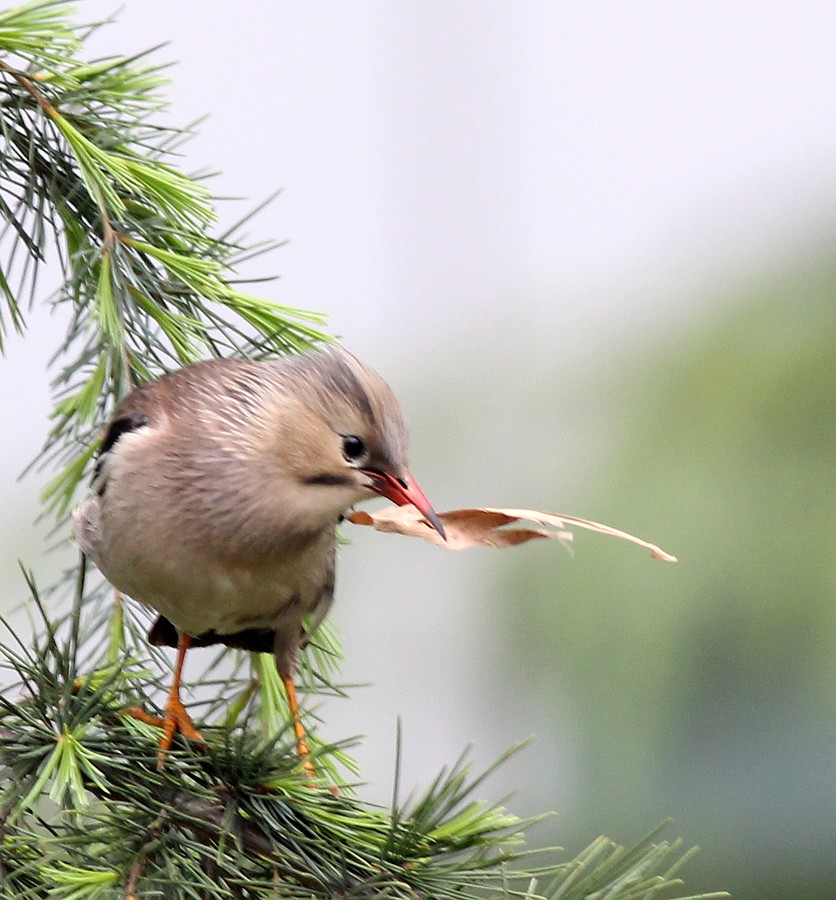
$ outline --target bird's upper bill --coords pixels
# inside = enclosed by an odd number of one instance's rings
[[[444,528],[438,516],[426,496],[408,471],[404,471],[403,478],[399,478],[387,472],[371,469],[363,469],[364,473],[369,476],[372,482],[371,486],[373,490],[400,506],[412,504],[420,511],[432,528],[446,541],[446,536]]]

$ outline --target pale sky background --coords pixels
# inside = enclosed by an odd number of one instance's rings
[[[586,425],[602,414],[584,407],[584,371],[625,346],[657,352],[687,323],[709,315],[729,287],[793,251],[820,251],[830,239],[836,189],[836,20],[831,2],[575,3],[426,2],[233,4],[189,1],[128,0],[117,21],[94,38],[95,54],[131,53],[169,40],[160,57],[172,60],[172,122],[185,123],[212,114],[184,151],[185,170],[217,169],[216,192],[259,200],[278,187],[284,192],[252,225],[253,236],[290,241],[259,269],[282,274],[262,291],[280,302],[325,311],[347,346],[377,367],[400,395],[413,428],[412,469],[438,509],[469,505],[536,505],[545,484],[549,498],[566,497],[560,511],[593,514],[572,491],[572,473],[589,449]],[[405,721],[405,784],[426,783],[470,741],[484,764],[539,726],[522,704],[511,722],[472,702],[477,685],[501,676],[480,653],[479,579],[484,577],[485,555],[450,555],[389,536],[359,534],[341,556],[335,617],[346,639],[346,678],[373,684],[327,709],[327,736],[369,735],[357,753],[375,798],[388,799],[396,715]],[[0,410],[6,428],[0,503],[14,514],[13,532],[3,535],[1,582],[6,595],[25,595],[16,559],[42,574],[52,569],[31,534],[40,479],[14,480],[45,438],[49,405],[45,363],[59,341],[60,324],[38,312],[29,339],[9,341]],[[565,430],[538,434],[534,388],[561,373],[571,395]],[[472,396],[478,417],[470,432],[461,432],[456,407]],[[79,2],[79,17],[91,21],[115,10],[116,3]],[[507,774],[510,786],[538,759],[536,747]],[[562,781],[571,804],[572,748],[565,747]],[[248,207],[221,210],[227,224]]]

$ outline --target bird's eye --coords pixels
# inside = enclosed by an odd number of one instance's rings
[[[354,435],[344,435],[342,439],[343,456],[349,461],[355,461],[366,455],[366,445],[362,439]]]

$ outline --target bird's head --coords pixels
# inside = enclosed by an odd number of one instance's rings
[[[444,528],[426,496],[410,474],[407,464],[407,430],[400,405],[390,388],[376,372],[342,349],[330,348],[323,351],[298,356],[282,363],[282,411],[271,437],[281,443],[276,448],[288,473],[300,487],[299,495],[312,511],[341,513],[355,503],[378,494],[399,505],[413,504],[443,538]]]

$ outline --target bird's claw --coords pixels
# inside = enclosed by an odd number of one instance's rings
[[[181,701],[175,697],[169,697],[164,717],[151,715],[140,707],[130,707],[120,711],[120,715],[127,716],[152,726],[162,729],[163,733],[159,743],[159,748],[157,756],[157,767],[160,771],[164,766],[167,755],[173,743],[174,737],[178,732],[185,738],[202,744],[206,743],[205,739],[194,723]]]

